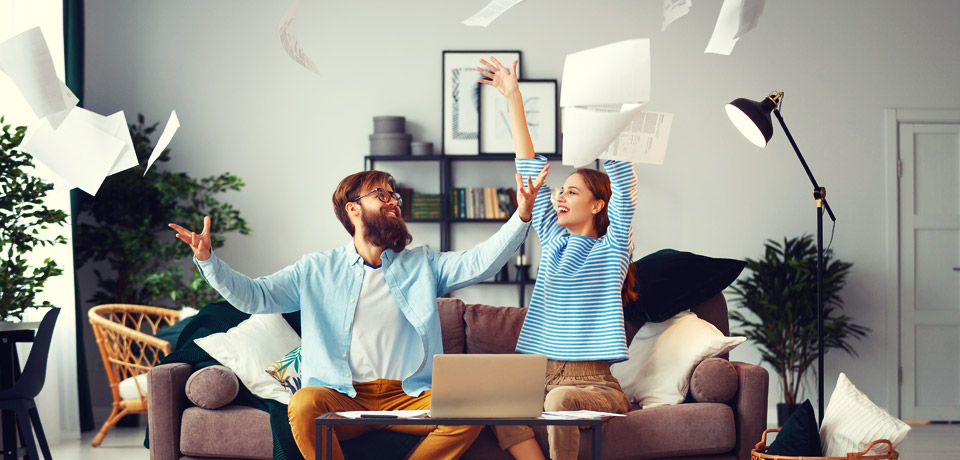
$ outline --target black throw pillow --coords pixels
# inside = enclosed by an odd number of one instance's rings
[[[663,249],[646,256],[634,262],[636,277],[634,289],[638,294],[637,299],[624,305],[624,314],[627,321],[640,322],[661,322],[671,318],[680,312],[692,308],[709,299],[729,286],[740,274],[746,265],[745,261],[730,259],[713,258],[671,249]]]
[[[817,423],[812,405],[808,399],[797,409],[780,430],[774,441],[768,448],[765,453],[769,455],[816,457],[822,457],[821,442]]]

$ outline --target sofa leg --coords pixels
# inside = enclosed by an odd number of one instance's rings
[[[100,445],[105,437],[115,424],[123,417],[128,414],[127,409],[121,410],[115,405],[111,414],[101,428],[91,443],[94,448]]]

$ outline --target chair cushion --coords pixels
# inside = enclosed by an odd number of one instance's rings
[[[146,373],[125,379],[118,384],[118,389],[121,399],[127,400],[132,399],[140,399],[141,395],[145,398],[148,394],[148,385],[147,374]]]
[[[223,365],[215,365],[200,369],[192,374],[188,379],[185,386],[185,392],[188,399],[195,405],[208,409],[216,409],[227,405],[237,396],[239,389],[239,382],[235,374]]]
[[[273,440],[268,412],[250,407],[230,405],[214,410],[197,407],[186,408],[183,413],[180,438],[180,448],[183,455],[198,457],[218,457],[256,459],[273,459]]]
[[[695,368],[690,380],[690,393],[697,402],[726,402],[731,400],[735,395],[739,387],[738,375],[735,367],[728,360],[719,358],[708,358],[703,361]]]

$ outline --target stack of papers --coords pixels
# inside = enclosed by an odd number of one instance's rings
[[[578,167],[586,165],[598,158],[659,164],[663,162],[673,114],[643,112],[643,103],[650,100],[650,78],[651,68],[649,39],[633,39],[603,46],[568,55],[564,66],[560,104],[563,110],[563,164]]]

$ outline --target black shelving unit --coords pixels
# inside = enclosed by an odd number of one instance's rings
[[[461,162],[513,162],[515,157],[511,155],[435,155],[413,156],[396,156],[366,155],[365,160],[365,170],[374,169],[376,162],[433,162],[437,163],[440,182],[441,208],[440,219],[404,219],[409,223],[422,222],[438,224],[440,229],[440,251],[451,251],[451,225],[459,223],[504,223],[507,219],[468,219],[456,218],[449,215],[449,196],[450,190],[453,186],[453,164]],[[486,281],[478,284],[513,285],[517,286],[519,293],[519,306],[524,307],[527,286],[535,284],[535,280],[531,279],[524,281]],[[559,155],[547,155],[549,160],[560,160]]]

